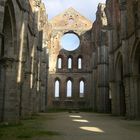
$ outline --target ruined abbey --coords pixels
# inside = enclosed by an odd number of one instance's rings
[[[140,119],[140,0],[106,0],[106,4],[99,4],[96,13],[96,19],[93,23],[87,19],[74,9],[71,7],[49,21],[47,15],[47,10],[41,0],[0,0],[0,122],[17,122],[21,119],[27,118],[33,114],[40,112],[46,112],[51,109],[89,109],[96,112],[103,113],[110,113],[117,116],[124,116],[129,119]],[[78,48],[70,51],[63,49],[60,43],[61,38],[67,34],[73,34],[77,36],[80,41]]]

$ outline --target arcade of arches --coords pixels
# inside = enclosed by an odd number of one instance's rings
[[[106,113],[112,113],[113,115],[124,116],[130,119],[140,119],[140,2],[137,0],[106,0],[106,4],[99,4],[96,13],[96,19],[93,23],[72,8],[70,8],[52,19],[53,20],[48,21],[45,7],[41,0],[0,0],[0,121],[16,122],[23,118],[27,118],[34,113],[45,112],[50,109],[78,109],[90,109],[97,112]],[[79,40],[79,44],[75,49],[67,50],[61,46],[61,38],[68,34],[74,34]]]

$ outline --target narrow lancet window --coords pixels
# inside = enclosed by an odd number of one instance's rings
[[[72,69],[72,58],[69,57],[68,60],[68,69]]]
[[[82,58],[78,58],[78,69],[82,69]]]
[[[59,57],[57,63],[58,69],[61,69],[62,67],[62,58]]]
[[[83,97],[84,97],[85,88],[85,84],[83,80],[81,80],[79,84],[79,91],[81,99]]]
[[[67,97],[72,97],[72,82],[73,81],[69,80],[67,82]]]
[[[60,95],[60,82],[61,81],[57,80],[55,82],[55,98],[58,98]]]

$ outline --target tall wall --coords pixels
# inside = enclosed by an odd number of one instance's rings
[[[108,27],[109,29],[109,48],[110,48],[109,52],[110,64],[110,88],[112,95],[112,113],[118,115],[124,115],[128,118],[139,118],[140,116],[139,111],[140,113],[139,106],[140,99],[139,96],[139,72],[139,60],[140,55],[138,47],[139,47],[139,34],[140,16],[139,11],[140,7],[140,2],[135,0],[130,1],[126,0],[119,0],[121,1],[115,0],[111,1],[107,0],[107,6],[106,10],[107,16],[109,23]],[[112,13],[112,9],[114,9],[113,11]]]
[[[91,84],[90,86],[91,80],[91,53],[92,55],[91,48],[91,34],[90,30],[92,25],[90,21],[89,21],[72,8],[70,8],[65,11],[51,20],[50,23],[52,27],[51,34],[51,39],[49,51],[49,60],[48,87],[48,91],[47,100],[48,98],[47,108],[79,108],[90,108],[91,106]],[[62,47],[60,43],[61,38],[64,34],[68,34],[66,33],[73,33],[77,35],[79,37],[80,43],[79,47],[75,50],[71,51],[68,51],[63,48]],[[67,83],[68,79],[72,81],[72,95],[71,97],[67,97]],[[59,97],[55,97],[55,81],[59,79],[60,85],[60,93]],[[80,97],[79,90],[79,86],[80,80],[83,80],[85,84],[84,89],[84,97]],[[82,61],[82,68],[78,70],[78,58],[81,57]],[[58,60],[59,56],[62,60],[62,67],[60,70],[58,67]],[[68,60],[69,56],[72,60],[72,67],[70,70],[68,67]]]
[[[107,20],[105,12],[105,4],[99,4],[98,7],[96,15],[96,19],[94,23],[93,22],[92,35],[93,54],[92,57],[92,65],[93,71],[92,69],[93,74],[92,78],[92,82],[94,85],[92,89],[93,95],[93,110],[99,112],[108,112],[110,111],[109,96],[109,78],[108,80],[109,74],[109,68],[108,49],[108,45],[107,28],[106,30],[107,24]]]
[[[36,113],[40,110],[44,111],[44,105],[40,105],[39,102],[40,96],[44,96],[45,92],[45,87],[46,81],[40,81],[41,74],[42,68],[46,73],[46,69],[43,68],[47,65],[43,63],[46,56],[42,55],[46,52],[46,48],[45,44],[42,48],[42,43],[43,33],[44,27],[47,22],[47,17],[44,13],[46,12],[42,10],[43,6],[41,1],[36,1],[32,0],[28,1],[22,0],[5,0],[0,2],[0,14],[2,18],[0,18],[0,77],[0,121],[17,121],[21,118],[29,117],[32,113]],[[45,19],[44,20],[44,25],[40,26],[41,22],[42,24],[41,18]],[[41,35],[42,32],[42,37]]]
[[[140,111],[139,104],[140,100],[139,89],[140,84],[139,80],[140,74],[139,60],[140,56],[139,49],[139,30],[140,24],[139,5],[140,5],[139,1],[135,0],[130,1],[126,0],[107,0],[106,5],[99,4],[95,22],[94,22],[92,31],[93,49],[93,59],[92,57],[93,63],[93,85],[96,85],[92,90],[94,96],[93,101],[94,101],[93,106],[94,110],[100,112],[104,112],[108,111],[109,107],[108,101],[111,101],[111,106],[112,114],[117,115],[121,115],[131,119],[138,118],[140,117]],[[101,82],[105,80],[104,84]],[[99,58],[96,61],[95,58]],[[105,22],[107,24],[102,24]]]

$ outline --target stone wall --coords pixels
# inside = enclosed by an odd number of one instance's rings
[[[140,18],[139,11],[139,5],[140,5],[139,1],[135,0],[130,1],[126,0],[107,0],[105,5],[99,3],[98,9],[96,15],[96,19],[93,25],[92,31],[93,49],[92,61],[93,63],[93,77],[92,75],[93,82],[93,86],[92,90],[93,94],[93,110],[100,112],[108,112],[110,104],[108,104],[111,100],[111,109],[113,115],[121,115],[131,119],[138,118],[140,117],[139,111],[140,112],[139,104],[140,100],[139,95],[139,70],[139,62],[140,58],[139,47],[139,23]],[[99,58],[96,60],[94,59]]]
[[[89,30],[91,29],[92,23],[82,16],[76,11],[72,8],[69,8],[61,14],[53,18],[50,22],[52,28],[51,31],[51,39],[49,53],[49,63],[48,84],[48,93],[47,97],[48,101],[47,106],[49,108],[59,108],[63,109],[74,108],[90,108],[91,106],[91,97],[90,99],[91,93],[91,53],[92,55],[91,48],[91,33]],[[62,48],[60,44],[61,37],[67,33],[73,33],[77,35],[79,37],[80,41],[80,45],[77,49],[72,51],[68,51]],[[80,80],[84,80],[85,84],[85,96],[82,98],[80,98],[79,93],[79,86]],[[67,97],[67,83],[68,79],[72,81],[72,97]],[[56,79],[60,81],[60,93],[59,97],[55,97],[55,83]],[[62,67],[60,70],[57,65],[59,56],[62,60]],[[82,69],[78,69],[78,58],[81,57],[82,61]],[[68,60],[69,56],[72,60],[72,69],[68,69]]]
[[[92,66],[93,66],[92,72],[93,72],[92,82],[94,85],[93,87],[92,85],[93,99],[93,110],[99,112],[106,112],[106,113],[110,111],[109,98],[109,78],[108,80],[109,74],[109,64],[108,53],[108,49],[107,24],[107,20],[105,12],[105,4],[100,4],[99,3],[98,8],[96,15],[96,19],[94,23],[93,22],[92,33],[92,41],[93,53],[92,58],[93,62]]]
[[[139,112],[139,104],[140,100],[139,95],[139,88],[136,86],[139,86],[139,62],[138,58],[139,60],[140,55],[138,47],[139,47],[139,14],[139,7],[140,3],[136,0],[129,1],[127,0],[119,0],[121,1],[115,0],[107,0],[106,5],[106,13],[108,21],[108,25],[109,55],[109,80],[110,90],[112,98],[112,113],[118,115],[123,115],[131,119],[140,117]]]
[[[47,26],[47,17],[43,8],[41,1],[37,1],[13,0],[2,0],[0,3],[0,14],[2,18],[0,18],[0,77],[0,121],[17,121],[21,118],[29,117],[32,113],[36,113],[40,110],[44,111],[44,104],[40,105],[39,99],[42,100],[40,96],[44,96],[45,92],[46,92],[44,86],[46,83],[46,81],[40,81],[41,77],[42,69],[46,74],[46,62],[45,65],[43,59],[46,59],[46,54],[44,57],[44,53],[46,53],[46,48],[45,44],[42,48],[42,40],[43,36],[40,36],[40,32],[43,33],[44,31],[44,27]],[[41,25],[44,19],[43,25]],[[46,40],[45,36],[43,40]]]

